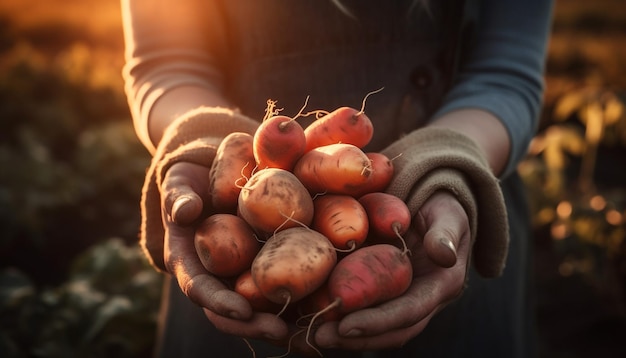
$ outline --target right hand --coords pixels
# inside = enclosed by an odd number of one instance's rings
[[[454,195],[444,191],[439,191],[432,195],[419,210],[412,223],[412,229],[404,235],[411,253],[411,258],[413,265],[413,282],[404,294],[374,307],[370,307],[348,314],[338,322],[326,322],[317,329],[314,337],[317,344],[323,348],[338,348],[352,350],[375,350],[401,347],[424,330],[434,316],[463,293],[471,250],[470,229],[467,214]]]
[[[163,223],[165,229],[164,258],[167,271],[174,276],[184,294],[192,301],[203,308],[208,319],[222,332],[251,339],[282,340],[288,336],[287,324],[274,314],[254,312],[245,298],[228,288],[226,284],[209,273],[201,263],[194,246],[195,223],[203,216],[205,204],[209,202],[208,187],[210,169],[196,164],[180,162],[173,165],[165,175],[161,188]]]

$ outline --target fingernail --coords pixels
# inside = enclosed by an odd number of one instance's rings
[[[343,335],[346,337],[358,337],[362,335],[363,334],[362,330],[358,329],[352,329],[350,330]]]
[[[230,311],[228,314],[229,317],[235,319],[240,320],[241,318],[241,316],[239,312],[237,311]]]
[[[189,203],[193,203],[193,198],[189,195],[185,195],[176,199],[176,200],[172,206],[172,211],[171,213],[173,221],[177,223],[177,224],[186,225],[190,223],[190,221],[195,219],[195,215],[198,208],[193,205],[188,205]]]
[[[264,338],[271,340],[278,340],[281,338],[277,337],[271,333],[264,333]]]
[[[452,242],[452,241],[447,238],[440,238],[439,240],[442,245],[448,249],[456,256],[457,252],[456,253],[456,249]]]
[[[175,213],[183,206],[192,200],[191,199],[189,196],[182,196],[178,198],[177,198],[173,205],[172,206],[172,212]]]

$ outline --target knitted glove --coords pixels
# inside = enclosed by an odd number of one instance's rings
[[[163,254],[165,233],[161,193],[162,182],[168,169],[177,162],[187,162],[201,165],[210,168],[216,153],[217,148],[224,137],[233,132],[241,132],[254,133],[259,123],[234,111],[223,108],[199,108],[179,118],[171,124],[165,132],[155,152],[145,178],[142,190],[141,205],[141,221],[140,244],[151,264],[160,271],[166,271]]]
[[[455,195],[464,208],[469,218],[473,251],[473,264],[478,273],[484,277],[496,277],[501,275],[505,265],[509,241],[507,213],[502,193],[497,179],[492,173],[484,156],[476,144],[471,139],[460,133],[443,128],[425,127],[409,134],[383,150],[384,154],[394,159],[396,173],[386,192],[396,195],[407,203],[413,217],[425,201],[437,190],[447,190]]]

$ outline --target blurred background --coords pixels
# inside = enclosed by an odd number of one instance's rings
[[[137,246],[140,189],[150,157],[134,136],[120,74],[123,61],[123,44],[118,0],[22,0],[0,2],[0,287],[0,357],[148,357],[152,350],[162,278],[148,266]],[[621,340],[626,336],[626,49],[626,8],[622,0],[559,0],[556,5],[546,78],[547,89],[540,131],[520,167],[531,202],[534,225],[534,251],[537,315],[541,357],[626,357],[626,347]]]

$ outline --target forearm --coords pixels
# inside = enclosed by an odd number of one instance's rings
[[[229,102],[218,92],[198,86],[181,86],[170,90],[159,97],[152,107],[147,120],[147,126],[150,139],[153,144],[157,146],[161,139],[166,128],[178,117],[200,107],[230,107]]]
[[[474,44],[462,58],[461,66],[455,84],[447,95],[442,106],[432,119],[439,124],[457,129],[475,140],[486,156],[493,173],[502,178],[513,172],[526,153],[528,145],[536,132],[544,89],[543,76],[546,48],[549,35],[552,1],[534,0],[523,2],[512,0],[487,0],[483,3],[481,14],[476,25],[476,34]]]
[[[494,175],[499,176],[505,168],[509,160],[511,143],[509,134],[506,128],[500,120],[492,114],[484,110],[478,109],[461,109],[449,112],[433,120],[428,126],[445,128],[450,129],[463,134],[474,140],[483,153]]]
[[[225,106],[226,102],[222,96],[218,94],[223,92],[222,64],[225,34],[218,14],[214,8],[215,4],[208,0],[163,0],[156,2],[145,0],[122,0],[123,27],[126,47],[125,52],[126,63],[123,70],[125,88],[138,137],[150,152],[154,153],[164,131],[176,118],[192,109],[202,106]]]

